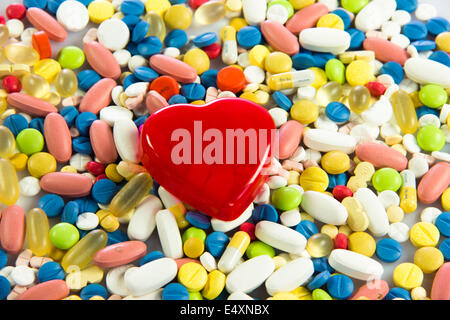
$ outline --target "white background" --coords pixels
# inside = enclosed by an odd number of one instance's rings
[[[391,287],[393,286],[392,281],[392,276],[395,266],[402,262],[412,262],[416,248],[409,241],[402,243],[403,253],[402,257],[398,261],[389,264],[383,263],[385,270],[383,277],[384,280],[388,281]],[[65,43],[52,42],[53,56],[55,58],[60,49],[67,45],[77,45],[82,47],[81,40],[87,29],[76,33],[70,33]],[[438,10],[438,15],[450,20],[450,0],[419,0],[419,3],[429,3],[435,6]],[[207,31],[215,31],[219,34],[220,28],[228,23],[225,19],[215,24],[201,27],[195,25],[195,21],[187,31],[189,35],[197,35]],[[21,206],[27,213],[32,207],[37,207],[37,203],[39,199],[44,193],[41,192],[38,196],[31,198],[21,197],[17,204]],[[420,211],[425,207],[420,205],[417,211],[405,216],[404,222],[411,226],[420,220]],[[148,245],[148,251],[161,250],[156,230],[147,243]],[[0,14],[5,15],[5,8],[12,3],[21,3],[21,1],[7,0],[0,0]],[[425,275],[424,283],[423,285],[429,293],[434,274],[429,275]],[[260,288],[251,296],[262,298],[268,297],[264,289]],[[8,265],[14,264],[14,257],[9,257]],[[357,288],[363,283],[355,280],[355,287]],[[22,177],[28,173],[22,171],[19,175]],[[216,68],[219,64],[216,62],[211,65]],[[53,219],[52,223],[57,223],[60,219]],[[3,210],[5,206],[0,203],[0,209]],[[438,202],[434,205],[442,209]],[[378,260],[375,254],[373,258]]]

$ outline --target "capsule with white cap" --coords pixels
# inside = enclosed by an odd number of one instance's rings
[[[297,71],[282,73],[269,76],[268,83],[270,89],[275,90],[279,90],[290,89],[296,87],[302,87],[310,85],[315,81],[315,76],[313,71],[309,70],[300,70],[302,71]]]
[[[221,36],[223,44],[222,49],[222,60],[224,64],[230,65],[236,63],[238,56],[236,37],[236,30],[231,26],[224,26],[221,30]]]
[[[403,181],[402,188],[401,186],[399,197],[400,195],[400,206],[405,213],[410,213],[415,211],[417,207],[417,195],[416,182],[414,173],[410,170],[404,170],[400,173]]]
[[[227,247],[221,257],[218,263],[218,269],[224,273],[228,273],[232,271],[235,267],[244,254],[247,248],[250,243],[250,237],[245,231],[239,231],[234,234],[229,243]]]

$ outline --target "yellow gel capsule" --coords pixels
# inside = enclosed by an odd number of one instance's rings
[[[150,25],[150,26],[146,36],[154,36],[158,37],[161,41],[163,41],[166,35],[166,27],[164,21],[161,16],[161,15],[155,12],[149,12],[145,15],[144,20],[147,21]]]
[[[276,51],[271,53],[266,57],[265,62],[265,70],[271,73],[271,74],[275,74],[289,72],[292,68],[292,59],[286,54],[285,53]]]
[[[50,253],[51,245],[49,235],[49,224],[47,216],[44,211],[38,208],[34,208],[28,212],[26,219],[26,237],[28,246],[35,256],[44,256]]]
[[[364,86],[359,86],[361,85],[354,87],[351,91],[348,98],[348,102],[350,109],[354,112],[359,114],[363,112],[369,108],[371,101],[371,96],[369,90]]]
[[[10,62],[14,64],[23,64],[31,66],[38,62],[40,57],[38,52],[32,47],[19,44],[11,44],[6,47],[4,51],[5,55]]]
[[[128,212],[135,208],[145,196],[147,196],[151,189],[153,184],[153,181],[151,177],[148,173],[139,173],[128,181],[126,185],[115,195],[110,204],[110,210],[116,217],[120,217],[124,215]]]
[[[69,267],[75,266],[81,269],[87,266],[92,259],[95,253],[106,246],[108,235],[102,230],[97,230],[99,229],[91,231],[85,236],[70,249],[67,252],[64,256],[61,262],[62,267],[67,271]]]
[[[395,285],[405,289],[410,290],[414,288],[422,285],[424,275],[421,269],[416,265],[412,263],[402,263],[397,266],[394,271],[393,276],[393,280]]]
[[[4,25],[0,25],[0,47],[4,47],[3,46],[9,39],[9,30],[7,26],[3,24]]]
[[[145,4],[146,11],[149,12],[154,12],[162,16],[171,6],[171,3],[167,0],[147,0]]]
[[[316,99],[320,106],[324,106],[325,107],[331,102],[336,101],[340,101],[340,100],[343,96],[343,92],[342,87],[338,82],[334,81],[330,81],[318,89],[316,96]]]
[[[308,239],[306,246],[306,249],[309,254],[314,258],[319,258],[327,256],[330,254],[334,247],[334,243],[332,239],[326,234],[322,233],[318,233],[313,235]]]
[[[16,171],[20,171],[26,168],[28,159],[28,157],[26,154],[22,153],[15,153],[10,159],[11,163],[12,163],[16,170]]]
[[[415,133],[418,127],[418,121],[417,116],[414,105],[408,93],[402,90],[398,90],[392,95],[390,100],[393,108],[394,114],[398,124],[402,131],[406,134],[411,134]]]
[[[185,30],[190,26],[191,22],[192,16],[191,12],[189,8],[183,5],[172,5],[165,13],[164,16],[164,20],[170,29],[178,29]]]
[[[186,53],[183,58],[183,61],[195,69],[199,75],[208,70],[210,66],[210,60],[207,54],[202,50],[198,48],[194,48],[186,52]]]
[[[321,160],[321,166],[327,173],[332,174],[338,174],[343,173],[349,169],[350,165],[350,160],[349,156],[345,153],[341,151],[331,151],[324,154]]]
[[[43,59],[36,63],[33,67],[33,72],[38,75],[39,75],[49,82],[49,83],[53,82],[61,70],[61,65],[56,60],[50,59]]]
[[[62,99],[60,95],[58,93],[54,92],[50,92],[49,94],[43,97],[42,96],[42,100],[46,101],[50,103],[55,106],[59,105]]]
[[[12,132],[6,127],[2,125],[0,125],[0,157],[8,159],[14,155],[16,143],[15,142],[15,138]]]
[[[78,81],[77,77],[73,71],[69,69],[63,69],[57,76],[55,80],[55,88],[57,92],[61,97],[65,98],[74,95],[78,88]]]
[[[29,74],[24,76],[22,80],[22,84],[24,91],[28,94],[37,98],[42,98],[46,96],[50,93],[50,86],[48,82],[42,77],[36,74],[30,74],[32,73]]]
[[[208,1],[196,9],[194,16],[196,22],[201,25],[207,25],[212,24],[220,20],[225,16],[226,12],[226,8],[225,4],[221,1]]]
[[[212,300],[218,297],[223,290],[225,286],[225,282],[226,278],[225,274],[217,270],[214,270],[208,274],[208,278],[206,283],[202,291],[202,295],[205,299]]]
[[[46,152],[39,152],[30,156],[28,160],[27,167],[30,174],[36,178],[40,178],[46,174],[51,172],[55,172],[57,167],[56,159],[50,154]]]
[[[323,192],[327,189],[329,182],[328,174],[322,169],[318,167],[309,167],[304,170],[300,176],[300,186],[306,191],[314,191]]]
[[[3,62],[6,57],[5,56],[4,52],[2,48],[0,48],[0,63]]]
[[[18,180],[17,176],[16,171],[13,165],[9,160],[0,158],[0,202],[7,205],[12,205],[18,200],[19,196],[19,189]]]

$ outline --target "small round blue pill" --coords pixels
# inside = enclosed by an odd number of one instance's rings
[[[74,125],[75,121],[75,120],[79,114],[78,110],[73,106],[68,106],[60,109],[59,112],[66,122],[68,127],[70,128]]]
[[[132,35],[131,40],[136,43],[138,43],[142,41],[146,36],[150,27],[150,25],[147,21],[143,20],[140,20],[135,26],[132,32]]]
[[[28,128],[28,122],[26,118],[23,115],[19,114],[11,114],[4,119],[3,125],[10,129],[14,136],[16,136],[23,130]]]
[[[450,212],[443,212],[436,218],[435,223],[436,226],[439,230],[442,235],[446,237],[450,237]]]
[[[87,154],[89,155],[93,153],[93,151],[91,143],[89,138],[88,137],[81,136],[74,138],[72,141],[72,147],[75,152],[83,154]]]
[[[195,37],[193,40],[194,45],[200,48],[208,46],[216,42],[218,38],[215,32],[206,32]]]
[[[88,69],[80,72],[77,77],[78,78],[78,82],[79,88],[85,91],[87,91],[94,85],[99,81],[101,80],[101,77],[97,72],[93,70]]]
[[[125,15],[122,19],[123,22],[127,25],[130,30],[134,28],[136,25],[136,24],[140,22],[141,20],[138,16],[132,15]]]
[[[317,227],[313,222],[306,220],[302,221],[296,226],[296,231],[300,233],[307,239],[308,239],[313,235],[319,232]]]
[[[181,48],[187,44],[188,40],[188,39],[187,35],[185,31],[180,29],[174,29],[168,33],[164,39],[164,43],[166,47],[172,47]]]
[[[264,204],[256,206],[252,212],[252,219],[255,224],[263,220],[265,220],[273,222],[277,222],[278,220],[278,214],[276,210],[272,205],[268,204]]]
[[[138,0],[127,0],[121,3],[121,12],[125,15],[132,15],[139,16],[143,14],[145,9],[144,4],[142,1]]]
[[[100,296],[104,298],[105,300],[108,296],[107,291],[102,285],[93,283],[95,284],[90,284],[85,287],[81,290],[80,295],[81,299],[86,300],[88,300],[94,296]]]
[[[205,244],[207,251],[209,251],[215,258],[219,258],[223,253],[230,240],[226,234],[222,232],[217,231],[208,235],[205,240]]]
[[[442,253],[444,257],[445,260],[450,260],[450,238],[447,238],[440,244],[439,249]]]
[[[404,73],[403,68],[399,63],[392,61],[385,63],[380,70],[380,74],[387,74],[391,76],[396,84],[400,84],[404,77]]]
[[[397,6],[396,10],[404,10],[411,13],[412,12],[416,10],[418,5],[418,0],[396,0]]]
[[[161,51],[163,47],[162,43],[158,37],[154,36],[149,36],[144,39],[140,42],[138,43],[137,48],[139,54],[145,57],[149,57],[160,52],[162,52]]]
[[[404,25],[403,30],[403,34],[407,37],[412,41],[425,39],[427,37],[428,31],[425,24],[423,22],[417,21],[413,21]]]
[[[39,131],[43,134],[44,132],[44,118],[35,118],[31,120],[29,124],[29,128],[31,128],[35,129]]]
[[[170,283],[163,289],[162,296],[162,300],[189,300],[189,293],[186,287],[178,283]]]
[[[160,251],[153,251],[148,253],[140,260],[139,265],[140,266],[141,266],[152,261],[162,258],[164,258],[164,254]]]
[[[236,35],[236,39],[239,45],[245,49],[249,49],[261,43],[262,35],[260,31],[257,27],[251,26],[245,26],[238,31]]]
[[[217,78],[218,70],[211,69],[206,71],[200,76],[201,83],[207,88],[212,87],[216,87],[217,89],[217,82],[216,84]]]
[[[185,216],[186,220],[192,225],[195,227],[206,230],[210,227],[211,223],[210,224],[210,219],[205,215],[199,212],[192,211],[188,211]]]
[[[38,202],[38,207],[42,209],[45,212],[48,217],[55,217],[59,216],[62,212],[64,207],[64,200],[59,195],[53,194],[47,194],[40,198]]]
[[[450,67],[450,55],[443,51],[435,51],[427,58],[429,59],[438,62],[447,66],[448,67]]]
[[[426,26],[428,31],[431,35],[435,36],[450,29],[450,25],[446,18],[438,17],[434,17],[427,21]]]
[[[70,201],[65,204],[62,214],[61,221],[62,222],[67,222],[65,223],[75,224],[77,220],[77,218],[80,212],[80,209],[78,203],[74,201]]]
[[[0,250],[0,269],[6,266],[7,262],[7,255],[5,251],[1,249]]]
[[[91,194],[94,200],[101,204],[109,204],[118,191],[116,184],[111,180],[107,179],[101,179],[94,183],[92,187]]]
[[[434,50],[436,48],[436,44],[434,41],[428,40],[418,40],[411,43],[419,52],[424,51]]]
[[[288,112],[289,112],[293,104],[289,97],[287,96],[283,93],[279,91],[275,91],[274,93],[273,91],[272,97],[278,106]]]
[[[5,277],[1,275],[0,276],[0,300],[5,300],[11,291],[11,285],[8,279]]]
[[[90,127],[94,121],[98,119],[96,115],[94,113],[90,112],[82,112],[76,117],[75,122],[75,126],[78,130],[81,135],[84,136],[89,136],[89,131]]]
[[[392,300],[396,298],[402,298],[406,300],[411,300],[411,297],[409,291],[405,289],[398,287],[394,287],[392,288],[391,288],[385,297],[385,300]]]
[[[326,116],[331,120],[337,123],[343,123],[347,121],[350,117],[350,111],[343,103],[337,102],[330,102],[327,106],[325,110]]]
[[[331,277],[327,282],[327,286],[328,292],[333,298],[340,299],[346,299],[351,296],[354,290],[354,284],[352,280],[347,276],[345,275],[339,274]]]
[[[307,69],[315,66],[316,62],[314,57],[310,54],[306,53],[298,53],[291,57],[294,69],[299,70]]]
[[[365,33],[357,29],[351,28],[345,31],[348,32],[351,38],[350,45],[349,49],[353,49],[352,50],[361,48],[361,47],[363,43],[366,38]]]
[[[41,9],[45,9],[47,5],[47,0],[23,0],[23,5],[27,8],[36,7]]]
[[[177,104],[181,104],[186,103],[188,102],[186,98],[182,95],[178,94],[174,95],[168,100],[169,105]]]
[[[65,276],[65,272],[64,270],[60,264],[56,262],[51,261],[44,264],[40,267],[38,271],[37,276],[40,282],[43,282],[53,280],[64,280]]]
[[[180,90],[180,93],[189,101],[201,100],[205,97],[206,91],[204,86],[198,83],[190,83],[182,86]]]
[[[323,286],[329,280],[331,276],[330,272],[327,270],[321,272],[312,279],[307,286],[307,288],[311,291],[312,291]]]
[[[402,254],[402,249],[401,244],[397,241],[393,239],[386,238],[379,241],[376,246],[376,253],[378,258],[384,262],[388,262],[388,263],[397,261],[401,256]]]
[[[135,68],[134,73],[135,76],[142,81],[146,82],[150,82],[159,77],[158,73],[156,72],[152,69],[148,67],[142,66]]]

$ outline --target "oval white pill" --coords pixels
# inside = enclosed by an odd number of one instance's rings
[[[135,124],[131,119],[122,118],[115,121],[113,129],[113,136],[117,151],[122,159],[122,160],[131,162],[135,163],[139,163],[140,159],[139,146],[139,133],[138,129]]]
[[[313,191],[306,191],[303,195],[301,206],[305,211],[316,219],[324,223],[328,224],[337,225],[341,225],[345,224],[348,216],[347,210],[340,202],[324,193]]]
[[[255,236],[260,240],[268,244],[277,249],[290,253],[300,253],[305,249],[306,245],[306,239],[303,235],[296,231],[292,229],[277,223],[263,220],[256,224],[255,232]]]
[[[86,171],[86,166],[89,161],[92,161],[92,159],[89,155],[77,153],[73,155],[72,156],[69,162],[70,166],[74,167],[78,172],[82,172]]]
[[[435,207],[426,207],[421,213],[420,217],[422,222],[427,222],[435,224],[436,217],[437,218],[442,212],[441,210]]]
[[[156,213],[163,208],[162,204],[159,198],[153,195],[148,195],[138,206],[135,210],[133,215],[130,220],[127,230],[127,234],[130,239],[143,241],[147,241],[150,237],[154,230],[156,225]]]
[[[302,47],[308,50],[320,52],[328,52],[336,55],[345,51],[350,47],[350,43],[351,39],[350,35],[345,31],[333,28],[308,28],[301,31],[299,36],[299,40]]]
[[[383,266],[377,261],[359,253],[348,250],[342,249],[334,249],[331,253],[328,259],[329,264],[337,271],[342,273],[350,277],[357,279],[366,281],[369,280],[380,279],[384,271]]]
[[[383,205],[385,209],[386,209],[392,206],[399,206],[400,204],[400,198],[397,193],[391,190],[384,190],[378,194],[378,198]]]
[[[110,293],[115,294],[122,296],[126,296],[130,294],[129,290],[126,286],[124,276],[127,270],[135,266],[131,264],[115,267],[107,272],[106,279],[106,284],[107,288]]]
[[[336,132],[320,129],[311,129],[306,131],[304,135],[303,141],[306,146],[317,151],[323,152],[334,151],[338,150],[350,154],[354,152],[356,145],[356,140],[352,136]]]
[[[389,20],[393,15],[396,9],[397,5],[395,0],[374,0],[365,6],[357,15],[355,19],[355,24],[356,28],[364,32],[375,30],[379,29],[384,22]]]
[[[429,59],[419,58],[410,58],[405,62],[404,69],[407,77],[416,82],[420,84],[427,84],[431,83],[440,85],[446,88],[450,86],[450,68],[445,65],[435,61]]]
[[[117,105],[115,106],[109,106],[104,108],[100,110],[100,119],[104,121],[110,125],[110,126],[114,126],[115,122],[122,119],[127,119],[131,120],[133,117],[133,112],[123,107]]]
[[[368,229],[372,232],[373,235],[378,237],[383,236],[388,232],[389,228],[389,222],[387,214],[385,209],[383,205],[374,192],[367,188],[359,188],[353,195],[356,199],[360,201],[366,212],[369,219],[369,225]]]
[[[255,300],[252,297],[244,293],[240,292],[234,292],[228,296],[227,300]]]
[[[156,226],[158,231],[158,235],[160,240],[162,249],[165,256],[175,259],[182,258],[183,254],[182,241],[179,229],[175,218],[172,212],[166,209],[157,212],[156,217]]]
[[[200,262],[205,269],[209,272],[210,272],[217,269],[217,263],[215,258],[207,251],[205,251],[199,258]]]
[[[72,0],[67,0],[62,3],[58,8],[56,15],[57,21],[62,25],[69,31],[76,32],[83,30],[89,22],[89,14],[87,9],[85,5],[78,1]]]
[[[286,211],[281,214],[280,217],[280,222],[285,226],[289,227],[293,227],[297,225],[301,222],[301,216],[299,211],[294,209],[292,210]]]

